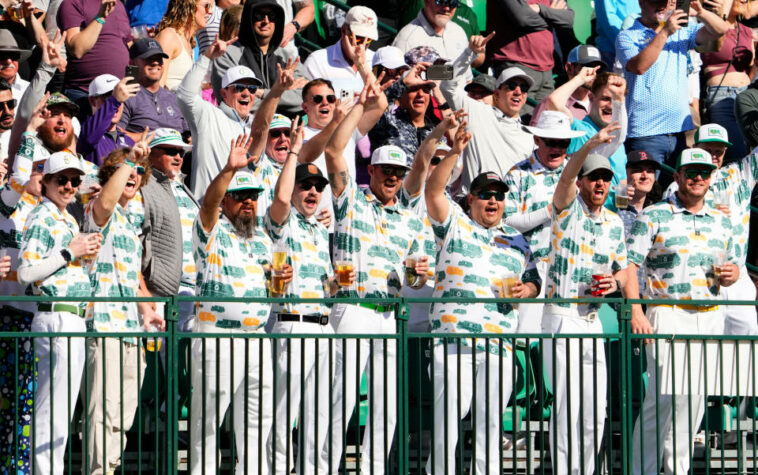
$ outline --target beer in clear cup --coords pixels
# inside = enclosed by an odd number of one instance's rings
[[[630,200],[628,193],[628,185],[624,184],[620,184],[615,186],[615,204],[617,209],[624,209],[628,208]]]
[[[353,270],[353,266],[352,262],[344,260],[339,260],[336,264],[336,269],[337,279],[338,285],[342,287],[346,287],[351,285],[350,276]]]

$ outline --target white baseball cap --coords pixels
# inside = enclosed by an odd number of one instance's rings
[[[148,146],[151,148],[162,145],[173,146],[188,151],[192,149],[192,146],[183,141],[181,134],[177,130],[169,128],[160,128],[155,130],[155,136]]]
[[[241,170],[236,172],[232,179],[232,180],[227,189],[227,193],[242,190],[252,190],[263,191],[263,187],[258,181],[253,173],[245,170]]]
[[[291,120],[287,117],[283,115],[279,114],[275,114],[272,119],[269,130],[279,129],[283,128],[290,129],[292,124],[291,125]]]
[[[694,140],[694,144],[713,142],[722,143],[728,146],[733,146],[728,140],[728,131],[722,126],[715,123],[708,123],[710,124],[705,124],[699,127],[695,133]]]
[[[229,68],[223,76],[221,86],[225,88],[232,84],[244,79],[252,80],[254,85],[261,86],[264,84],[257,78],[252,70],[245,66],[239,65]]]
[[[682,151],[676,166],[677,171],[683,167],[689,165],[701,165],[713,169],[718,168],[712,161],[712,157],[710,153],[700,148],[690,148]]]
[[[120,81],[117,77],[111,74],[103,74],[98,76],[90,82],[88,92],[90,98],[112,92],[115,87]]]
[[[385,46],[378,49],[375,53],[372,60],[372,67],[379,65],[389,69],[396,69],[402,67],[409,67],[404,58],[404,54],[402,50],[394,46]]]
[[[385,145],[374,150],[371,157],[371,165],[389,165],[398,166],[406,168],[409,168],[407,155],[405,151],[399,147],[394,145]]]
[[[52,153],[46,161],[43,168],[43,174],[45,175],[57,173],[64,170],[71,169],[78,171],[81,175],[85,174],[78,157],[66,151]]]
[[[541,113],[536,126],[522,126],[525,130],[540,138],[555,139],[569,139],[583,136],[587,133],[584,131],[576,131],[571,129],[571,119],[563,112],[546,110]]]
[[[345,17],[345,25],[346,23],[354,35],[369,38],[373,40],[378,40],[378,22],[376,14],[372,9],[364,6],[353,6],[347,13]]]

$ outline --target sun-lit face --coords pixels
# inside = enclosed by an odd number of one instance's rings
[[[132,169],[121,197],[121,202],[125,202],[132,199],[137,193],[142,183],[142,175],[138,174],[138,170],[136,167],[132,167]]]
[[[483,189],[471,192],[467,197],[471,219],[486,228],[490,228],[499,225],[503,218],[505,194],[503,187],[494,182]]]
[[[682,167],[674,173],[674,178],[677,183],[679,189],[678,192],[683,201],[696,201],[704,199],[710,185],[712,172],[711,168],[700,165],[687,165]],[[687,175],[695,175],[691,177]]]
[[[602,207],[606,200],[609,192],[610,186],[613,176],[613,172],[603,169],[599,169],[577,179],[577,185],[580,195],[585,203],[591,211],[597,211]]]
[[[326,127],[332,119],[336,101],[334,90],[327,85],[323,84],[319,84],[310,88],[307,93],[305,99],[302,104],[303,109],[307,115],[308,119],[308,125],[313,128],[321,130]]]
[[[508,117],[514,118],[518,116],[521,110],[526,102],[529,88],[529,84],[524,80],[520,78],[514,78],[505,82],[498,88],[496,88],[493,94],[493,103]]]
[[[635,188],[634,189],[644,193],[650,193],[655,182],[656,169],[651,164],[633,164],[627,166],[627,184]]]
[[[151,148],[149,159],[151,166],[165,174],[169,179],[173,179],[181,174],[181,169],[185,152],[182,148],[166,144],[167,145],[161,145]]]
[[[57,206],[61,210],[65,209],[67,205],[75,199],[76,193],[81,181],[81,174],[78,170],[70,169],[66,169],[52,175],[47,175],[42,179],[45,186],[45,196]]]
[[[74,135],[72,120],[73,116],[71,110],[67,107],[60,105],[56,105],[48,108],[50,114],[38,130],[39,135],[46,147],[53,151],[61,151],[71,147]]]
[[[565,162],[568,148],[570,144],[570,139],[551,139],[534,136],[534,141],[537,147],[536,155],[541,164],[546,168],[550,170],[554,170],[560,166]]]
[[[611,123],[613,110],[612,104],[613,100],[611,91],[607,86],[599,90],[593,100],[591,106],[590,115],[593,121],[598,125],[602,127],[605,127]]]
[[[455,15],[456,9],[447,4],[439,5],[433,0],[425,0],[423,9],[424,15],[431,25],[436,28],[444,28]]]
[[[138,82],[144,86],[158,82],[161,78],[163,72],[164,62],[164,58],[160,53],[147,58],[136,58],[135,61],[138,68]]]
[[[296,184],[291,199],[292,204],[304,217],[309,218],[315,214],[321,200],[323,190],[326,184],[321,181],[314,178],[310,178],[305,180],[301,183]]]
[[[202,29],[206,27],[207,23],[210,18],[213,11],[214,6],[214,2],[211,0],[197,0],[196,5],[194,17],[194,21],[197,29]]]
[[[378,199],[384,204],[393,202],[402,185],[403,179],[407,173],[408,168],[391,165],[369,165],[368,169],[370,177],[370,181],[369,185],[371,190]]]
[[[252,109],[255,99],[255,93],[258,87],[252,79],[242,79],[229,85],[225,88],[221,89],[221,95],[225,104],[236,111],[240,118],[246,119]]]
[[[18,70],[20,54],[13,52],[0,52],[0,79],[3,79],[12,84],[15,80]]]
[[[12,91],[9,89],[7,90],[0,91],[0,131],[10,130],[13,125],[15,117],[15,104],[12,95]]]
[[[399,98],[399,106],[413,116],[420,116],[425,114],[429,104],[431,95],[431,87],[415,87],[411,88],[407,88]]]
[[[278,128],[269,130],[269,132],[266,147],[266,155],[278,163],[282,164],[286,161],[290,148],[291,143],[290,136],[290,128]]]

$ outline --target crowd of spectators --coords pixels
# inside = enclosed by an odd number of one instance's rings
[[[758,8],[745,0],[692,0],[683,12],[670,0],[595,1],[595,33],[582,45],[573,36],[575,13],[563,0],[488,0],[483,10],[476,0],[425,0],[400,7],[396,2],[363,2],[336,16],[316,9],[312,0],[0,0],[0,294],[82,298],[80,302],[11,302],[0,308],[0,332],[88,332],[93,338],[35,338],[16,348],[0,338],[0,375],[15,378],[18,390],[6,381],[0,391],[0,467],[23,473],[62,473],[72,407],[81,392],[87,395],[84,473],[112,473],[121,463],[124,435],[134,419],[145,361],[138,338],[107,338],[109,333],[164,330],[164,308],[148,302],[89,302],[90,297],[284,297],[285,303],[181,302],[178,329],[182,332],[391,335],[397,331],[392,306],[358,300],[400,297],[577,298],[616,295],[673,300],[671,305],[632,306],[633,332],[758,335],[755,307],[682,304],[682,300],[751,300],[757,295],[748,271],[751,200],[758,173],[758,86],[753,81],[756,36],[749,23]],[[227,409],[232,406],[238,470],[288,473],[294,467],[339,467],[348,415],[353,413],[361,373],[382,386],[369,392],[371,415],[361,449],[361,470],[384,473],[397,420],[396,343],[390,339],[340,341],[332,351],[314,341],[198,339],[192,341],[190,448],[192,474],[216,471],[218,431]],[[473,473],[494,473],[502,431],[501,419],[488,416],[507,404],[512,391],[511,349],[494,340],[466,339],[432,348],[434,418],[440,431],[427,471],[453,471],[459,427],[444,423],[475,410]],[[593,472],[605,419],[581,406],[606,412],[605,352],[560,341],[544,350],[546,372],[555,396],[551,440],[554,473]],[[409,329],[434,333],[603,333],[598,303],[466,303],[411,304]],[[634,473],[658,473],[661,466],[687,473],[692,433],[704,414],[704,402],[649,390],[634,430]],[[307,53],[298,39],[319,29],[329,46]],[[648,375],[672,363],[648,345]],[[351,303],[295,303],[287,298],[352,298]],[[295,420],[305,435],[293,456],[291,437]],[[385,20],[400,27],[394,38],[380,25]],[[596,378],[568,377],[577,367]]]

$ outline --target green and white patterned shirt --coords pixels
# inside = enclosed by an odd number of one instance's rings
[[[293,268],[293,280],[288,284],[284,298],[329,298],[327,279],[333,275],[333,271],[329,252],[329,239],[327,229],[313,217],[306,218],[296,209],[292,207],[289,215],[281,226],[273,222],[268,211],[265,220],[265,228],[274,244],[283,244],[288,250],[288,262]],[[295,303],[291,304],[272,304],[272,313],[295,313],[303,315],[328,315],[329,307],[322,303]]]
[[[182,241],[183,245],[182,256],[182,274],[180,283],[186,287],[194,288],[196,280],[197,268],[193,254],[193,246],[192,242],[193,230],[193,225],[198,213],[198,207],[185,190],[181,183],[181,178],[177,178],[171,181],[171,189],[176,201],[179,212],[182,232]]]
[[[34,208],[27,220],[20,251],[20,259],[19,268],[33,266],[43,259],[60,253],[61,250],[67,248],[72,238],[79,234],[79,227],[75,219],[66,211],[60,211],[53,202],[45,197],[40,204]],[[92,297],[92,289],[89,277],[80,260],[78,259],[59,269],[51,275],[40,281],[35,282],[30,285],[31,292],[35,295],[76,297]]]
[[[95,201],[91,201],[86,209],[84,228],[88,233],[101,232],[104,236],[100,250],[89,271],[91,283],[94,290],[94,296],[103,297],[137,297],[141,273],[142,245],[138,235],[141,230],[130,221],[127,210],[117,204],[108,222],[101,228],[94,222],[93,207]],[[138,310],[136,302],[92,302],[88,307],[85,319],[88,331],[99,332],[117,332],[140,331]],[[133,343],[137,341],[127,341]]]
[[[258,224],[262,227],[267,212],[274,200],[274,191],[276,183],[281,173],[282,165],[270,158],[264,153],[257,164],[250,163],[247,168],[254,176],[257,181],[264,188],[263,192],[259,195],[257,208]]]
[[[540,280],[526,239],[514,229],[504,225],[494,228],[485,228],[466,215],[459,206],[451,201],[448,216],[443,223],[430,220],[439,250],[436,270],[434,298],[498,298],[502,279],[508,274],[513,274],[525,282],[534,282],[539,288]],[[516,331],[518,320],[517,310],[509,303],[472,303],[434,302],[430,314],[432,333],[512,333]],[[497,354],[499,350],[499,340],[490,341],[488,351]],[[477,348],[485,350],[484,341],[477,341]],[[472,343],[464,338],[461,343],[467,347]]]
[[[519,227],[530,244],[535,260],[545,260],[550,253],[551,218],[545,211],[551,204],[557,184],[566,163],[553,170],[546,169],[533,153],[530,157],[517,164],[503,179],[510,189],[506,196],[504,216],[507,224],[515,226],[514,220],[519,220],[531,215],[532,221],[540,222],[529,230]]]
[[[627,267],[627,254],[624,239],[623,223],[617,214],[603,207],[598,216],[592,215],[578,193],[566,209],[558,213],[554,206],[550,242],[551,247],[547,277],[546,298],[591,298],[591,284],[593,271],[598,267],[604,273],[614,273]],[[585,304],[559,303],[558,306],[576,309],[582,315],[598,310],[600,304]]]
[[[364,192],[358,188],[354,180],[350,179],[345,189],[339,197],[334,197],[335,220],[334,261],[345,260],[352,262],[357,274],[356,284],[357,290],[340,291],[340,295],[348,295],[352,297],[383,298],[400,296],[404,278],[404,267],[403,262],[407,256],[422,251],[420,245],[423,241],[423,226],[421,220],[397,201],[391,205],[384,206],[368,188]]]
[[[267,296],[266,270],[271,262],[271,239],[257,226],[252,238],[247,239],[237,234],[231,223],[222,213],[211,232],[204,231],[199,215],[194,224],[193,243],[194,255],[198,268],[196,283],[196,295],[206,297],[240,297],[263,298]],[[198,302],[196,309],[197,324],[214,325],[219,328],[253,331],[263,328],[267,321],[271,305],[258,302],[240,303],[214,302]]]
[[[719,288],[712,270],[713,256],[720,250],[725,250],[730,261],[736,262],[732,225],[730,220],[725,214],[711,206],[707,201],[699,212],[694,214],[684,209],[676,194],[644,209],[633,226],[627,242],[630,261],[641,267],[646,282],[645,297],[659,299],[707,299],[718,298]]]

